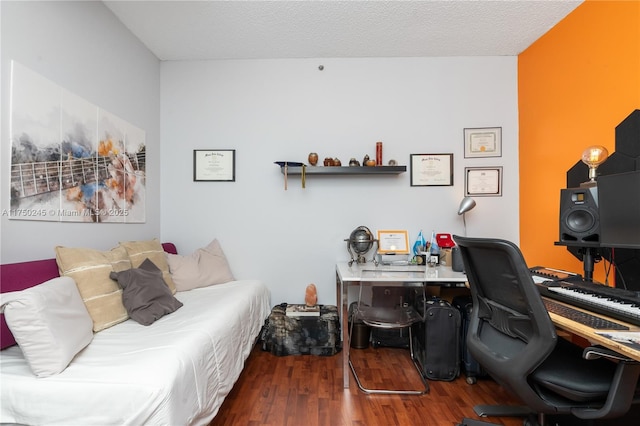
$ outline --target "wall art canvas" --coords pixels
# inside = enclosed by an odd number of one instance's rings
[[[11,149],[11,200],[9,212],[2,212],[11,219],[74,222],[145,223],[146,153],[145,132],[137,127],[70,92],[13,60],[11,72],[11,117],[10,121]]]

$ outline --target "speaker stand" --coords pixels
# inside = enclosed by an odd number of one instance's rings
[[[567,242],[555,242],[554,245],[572,247],[577,251],[576,257],[581,258],[583,265],[583,277],[585,281],[593,282],[594,264],[602,258],[598,251],[599,247],[595,244],[588,246],[579,243]]]
[[[583,257],[584,280],[589,282],[593,282],[593,274],[595,261],[600,257],[598,252],[596,248],[584,247]]]

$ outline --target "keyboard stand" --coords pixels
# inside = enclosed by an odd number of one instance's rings
[[[593,345],[599,345],[603,346],[630,358],[640,361],[640,351],[628,345],[615,341],[597,333],[597,330],[584,325],[563,316],[549,312],[552,321],[556,327],[574,335],[584,338]],[[635,332],[640,332],[640,326],[636,326],[622,321],[614,320],[616,322],[629,327],[628,331]],[[602,317],[611,321],[612,319],[596,313],[591,314]],[[578,309],[590,313],[587,309]],[[555,301],[555,302],[563,304],[563,302]],[[564,304],[570,306],[572,305]]]

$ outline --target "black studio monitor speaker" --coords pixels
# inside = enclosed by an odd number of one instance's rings
[[[594,243],[598,244],[600,241],[600,224],[598,208],[597,186],[584,188],[569,188],[561,190],[560,205],[560,242],[567,243]]]

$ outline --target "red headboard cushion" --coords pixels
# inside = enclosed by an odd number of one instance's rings
[[[165,252],[172,254],[177,254],[177,250],[176,246],[172,243],[162,243],[162,246]]]
[[[0,265],[0,289],[2,293],[14,291],[19,291],[42,283],[54,278],[59,277],[58,266],[55,258],[33,261]],[[14,338],[7,326],[3,314],[0,317],[0,349],[3,349],[16,343]],[[162,243],[163,249],[168,253],[177,254],[177,249],[173,243]]]

